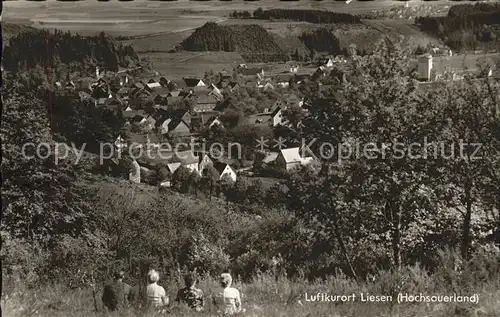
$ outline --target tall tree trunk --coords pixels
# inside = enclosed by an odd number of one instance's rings
[[[401,240],[401,207],[397,204],[393,204],[391,207],[393,220],[392,227],[392,245],[394,262],[394,266],[397,271],[401,270]]]
[[[496,243],[500,243],[500,194],[498,194],[497,199],[497,211],[498,215],[497,224],[497,229],[495,235],[495,241]]]
[[[346,261],[348,268],[350,272],[349,273],[353,278],[357,279],[357,275],[353,266],[352,263],[351,259],[347,251],[347,249],[340,229],[338,216],[337,211],[338,210],[333,210],[333,214],[334,230],[336,238],[339,244],[340,250],[342,254]]]
[[[465,198],[466,210],[463,221],[463,228],[461,248],[461,254],[464,259],[469,259],[469,251],[471,239],[470,236],[471,225],[472,207],[472,197],[471,193],[472,189],[472,183],[467,179],[465,186]]]

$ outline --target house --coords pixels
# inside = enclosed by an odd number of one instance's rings
[[[95,105],[101,107],[105,106],[107,103],[107,98],[99,98],[95,100]]]
[[[158,129],[162,135],[165,134],[167,134],[169,131],[169,126],[172,121],[172,118],[168,117],[167,118],[163,118],[160,122],[161,122],[158,127]]]
[[[140,126],[145,130],[150,131],[154,129],[156,122],[156,120],[150,115],[146,116],[142,115],[136,115],[131,119],[131,123]]]
[[[206,87],[206,85],[201,79],[193,78],[184,78],[184,82],[185,86],[189,88],[200,87]]]
[[[219,175],[219,180],[224,180],[229,179],[233,182],[235,182],[237,177],[237,175],[233,168],[231,168],[229,164],[217,162],[215,164],[214,162],[214,167],[218,172],[220,176]]]
[[[288,88],[291,81],[292,81],[293,75],[291,74],[280,74],[275,77],[275,82],[276,82],[278,87],[283,88]]]
[[[162,85],[160,86],[167,87],[170,85],[170,81],[164,77],[162,76],[161,78],[160,76],[159,83]]]
[[[130,122],[131,120],[131,119],[137,116],[143,117],[144,118],[146,116],[145,111],[141,109],[139,110],[133,110],[129,107],[122,112],[124,118],[129,119]],[[132,110],[127,110],[130,109]]]
[[[119,135],[116,139],[114,143],[115,147],[116,148],[118,152],[123,152],[121,151],[127,147],[127,142]]]
[[[174,156],[175,160],[181,163],[181,166],[188,168],[191,172],[195,171],[199,173],[199,158],[194,154],[192,150],[189,150],[185,151],[179,151],[174,154]]]
[[[174,174],[177,169],[181,166],[181,163],[179,162],[172,162],[174,163],[170,163],[166,164],[166,167],[170,174],[170,175]]]
[[[167,97],[177,97],[181,96],[182,92],[182,90],[174,90],[169,92],[168,91]]]
[[[329,58],[325,60],[323,64],[323,66],[328,67],[326,68],[330,68],[334,66],[334,63],[332,59],[330,58]]]
[[[167,128],[162,130],[167,132],[163,134],[167,134],[170,136],[186,136],[190,134],[190,121],[188,124],[184,119],[174,118],[168,123]]]
[[[253,166],[256,168],[260,168],[275,161],[279,154],[278,152],[257,152],[255,160]]]
[[[264,83],[266,84],[260,84],[256,86],[264,91],[273,90],[274,90],[274,86],[269,82]]]
[[[313,158],[309,157],[303,158],[300,154],[300,150],[299,146],[294,148],[282,149],[279,153],[275,160],[276,166],[282,170],[289,171],[300,166],[306,165],[312,163]]]
[[[196,97],[196,105],[194,108],[194,112],[199,112],[212,111],[215,107],[218,100],[212,95],[202,95]]]
[[[280,107],[276,107],[271,111],[266,111],[263,113],[252,115],[249,118],[249,124],[254,125],[268,125],[272,127],[275,127],[284,123],[284,119],[282,114],[282,110]]]
[[[151,91],[152,91],[156,88],[160,88],[163,86],[158,82],[151,82],[146,84],[146,89],[147,89]]]
[[[299,98],[295,93],[289,93],[291,94],[287,94],[283,95],[286,107],[294,107],[299,106],[297,107],[302,107],[304,103],[303,98]]]
[[[79,91],[78,94],[81,101],[88,100],[92,99],[91,95],[88,93],[84,91]]]
[[[143,148],[145,147],[149,149],[154,148],[159,148],[161,144],[161,141],[159,137],[155,134],[150,134],[148,133],[144,134],[134,133],[130,133],[129,138],[129,146],[131,146],[134,148]]]
[[[205,169],[209,166],[213,166],[213,164],[214,164],[212,160],[208,155],[209,154],[202,154],[200,155],[199,156],[200,160],[199,161],[198,171],[201,177],[202,176]]]
[[[220,120],[215,116],[213,116],[205,123],[205,127],[209,128],[209,129],[215,126],[224,127],[224,126]]]
[[[200,128],[204,126],[207,126],[208,121],[218,117],[220,113],[217,111],[207,111],[203,112],[194,112],[191,119],[192,121],[192,125]]]
[[[223,96],[219,88],[217,87],[213,84],[212,84],[208,87],[209,93],[208,91],[208,95],[212,96],[217,100],[219,101],[223,99]]]
[[[72,90],[76,88],[76,86],[73,81],[69,80],[71,81],[67,81],[65,85],[65,88],[68,89]]]
[[[117,96],[118,96],[122,98],[128,96],[129,94],[129,89],[126,87],[122,87],[116,92]]]
[[[134,183],[140,183],[141,181],[141,176],[140,178],[141,173],[141,169],[140,166],[136,160],[133,160],[131,170],[129,173],[129,180]]]
[[[316,70],[313,74],[313,79],[322,77],[326,77],[328,74],[329,73],[326,67],[325,66],[321,66],[316,69]]]

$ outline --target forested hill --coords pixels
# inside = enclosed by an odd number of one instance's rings
[[[114,39],[102,33],[98,36],[89,37],[85,37],[78,35],[74,35],[69,32],[42,30],[31,29],[28,31],[23,31],[9,39],[9,43],[5,46],[3,54],[3,66],[8,70],[15,71],[21,68],[32,68],[37,65],[41,65],[47,67],[56,67],[60,64],[74,65],[75,68],[84,68],[95,65],[103,65],[108,69],[113,70],[117,70],[119,66],[126,67],[139,61],[139,57],[131,46],[125,46],[117,44]]]
[[[36,29],[30,26],[26,25],[10,23],[2,23],[1,25],[2,37],[2,44],[4,47],[7,46],[9,41],[12,37],[16,36],[22,32],[27,32],[36,31]]]
[[[262,27],[258,25],[237,25],[221,26],[213,22],[209,22],[194,31],[192,35],[185,39],[180,45],[182,49],[189,51],[236,51],[241,53],[245,56],[262,61],[280,60],[286,57],[285,53],[274,40],[274,38]]]

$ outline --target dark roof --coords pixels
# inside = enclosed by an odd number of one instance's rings
[[[275,82],[279,83],[284,82],[290,82],[294,75],[290,74],[280,74],[275,76]]]
[[[167,96],[170,92],[170,90],[168,88],[164,87],[157,87],[153,88],[153,93],[156,94],[160,95],[164,96],[163,95]]]
[[[218,100],[212,95],[199,95],[201,96],[197,96],[196,100],[197,104],[213,104],[217,103]]]
[[[202,79],[192,78],[184,78],[184,82],[187,87],[193,87],[197,86],[197,85],[201,80]]]
[[[122,113],[124,118],[134,118],[136,116],[140,116],[144,117],[145,115],[145,114],[144,110],[133,110],[131,111],[123,111]]]
[[[133,116],[131,121],[135,123],[137,123],[141,121],[145,118],[143,115],[135,115],[134,118]]]
[[[190,164],[197,163],[199,162],[199,158],[190,150],[186,150],[188,151],[179,151],[175,153],[176,158],[180,161],[182,165],[186,165]]]
[[[263,68],[240,68],[239,70],[239,74],[240,73],[247,76],[254,75],[256,75],[262,72],[263,70]]]
[[[182,92],[182,90],[172,90],[174,91],[170,91],[167,96],[170,97],[176,97],[180,96],[180,95]]]
[[[218,171],[219,175],[222,174],[222,173],[228,164],[216,161],[213,165],[216,170]]]

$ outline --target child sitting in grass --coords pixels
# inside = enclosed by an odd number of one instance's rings
[[[231,288],[232,280],[232,276],[228,273],[223,273],[220,278],[220,283],[223,288],[222,296],[223,304],[223,311],[224,315],[232,315],[246,311],[241,307],[241,303],[240,292],[235,288]]]
[[[195,287],[198,281],[196,274],[190,273],[185,276],[184,279],[185,283],[185,287],[179,290],[177,294],[176,301],[187,304],[191,308],[195,309],[197,311],[202,311],[204,306],[204,295],[202,290]]]

